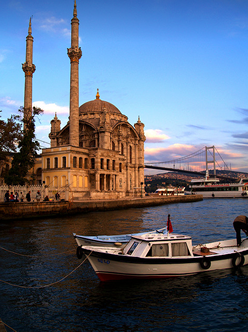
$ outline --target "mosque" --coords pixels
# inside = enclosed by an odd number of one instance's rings
[[[99,91],[97,88],[96,99],[79,106],[79,63],[82,53],[79,43],[79,20],[77,16],[77,8],[75,0],[73,14],[71,22],[71,46],[67,51],[70,62],[70,93],[69,122],[61,129],[61,123],[56,114],[51,123],[51,130],[49,134],[50,142],[50,148],[43,149],[41,156],[37,161],[33,171],[37,184],[41,184],[59,191],[69,187],[74,199],[88,198],[97,199],[116,199],[136,195],[142,195],[144,180],[144,144],[145,140],[144,125],[139,119],[133,126],[128,122],[128,118],[114,105],[106,101],[101,100]],[[32,79],[35,68],[33,62],[33,39],[30,19],[28,33],[26,40],[26,61],[22,66],[25,76],[24,113],[26,117],[30,116],[32,108]]]

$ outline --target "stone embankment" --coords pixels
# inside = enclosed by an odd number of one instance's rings
[[[183,203],[199,201],[203,199],[201,195],[187,195],[183,196],[169,196],[151,197],[147,196],[143,198],[134,198],[114,200],[88,200],[73,202],[64,201],[56,202],[34,202],[28,203],[24,202],[22,203],[18,202],[0,203],[0,220],[6,220],[21,219],[43,217],[61,216],[68,215],[99,211],[116,210],[132,208],[153,206],[176,203]]]

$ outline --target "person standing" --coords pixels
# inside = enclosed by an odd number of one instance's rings
[[[241,215],[236,217],[233,223],[233,226],[236,232],[237,244],[238,248],[241,244],[241,231],[242,229],[247,236],[248,236],[248,219],[245,215]]]
[[[37,190],[36,198],[37,202],[40,202],[41,196],[40,192],[38,191]]]
[[[9,191],[10,190],[6,191],[5,196],[5,202],[9,202]]]
[[[31,200],[31,195],[30,194],[31,192],[30,191],[26,194],[26,198],[29,203]]]
[[[21,191],[20,197],[22,203],[24,200],[24,196],[22,192]]]

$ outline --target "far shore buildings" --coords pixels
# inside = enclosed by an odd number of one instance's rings
[[[96,93],[96,99],[87,102],[79,107],[79,83],[78,72],[79,60],[82,54],[79,44],[79,20],[77,16],[77,9],[75,0],[73,14],[71,22],[71,46],[67,51],[70,62],[71,73],[70,78],[70,111],[69,120],[65,127],[61,128],[61,123],[56,114],[51,123],[51,131],[49,135],[51,147],[42,150],[42,155],[37,160],[33,173],[36,179],[36,184],[40,183],[59,191],[63,190],[68,187],[74,199],[86,198],[99,199],[113,199],[122,198],[136,194],[141,195],[142,187],[144,183],[144,143],[145,139],[144,130],[144,124],[139,120],[132,126],[128,121],[127,116],[123,115],[117,107],[106,101],[101,100],[99,90]],[[26,41],[26,61],[23,65],[23,70],[25,74],[25,92],[24,103],[25,115],[29,116],[32,105],[32,77],[36,67],[32,64],[33,52],[33,40],[30,20],[28,34]]]

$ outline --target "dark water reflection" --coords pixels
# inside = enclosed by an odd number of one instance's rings
[[[175,279],[148,281],[134,281],[107,283],[101,284],[87,261],[82,266],[63,281],[52,286],[44,288],[31,288],[56,282],[75,269],[80,263],[75,254],[76,244],[72,236],[73,231],[79,234],[116,234],[143,231],[165,226],[167,215],[171,214],[174,231],[192,235],[195,244],[234,237],[232,222],[237,215],[242,214],[248,215],[247,199],[213,199],[195,203],[168,205],[156,207],[99,213],[91,213],[79,216],[50,219],[4,222],[0,223],[1,246],[11,251],[30,256],[22,256],[0,249],[1,279],[25,288],[16,287],[0,282],[1,297],[0,308],[0,318],[17,331],[170,331],[245,331],[248,326],[248,312],[247,308],[248,292],[248,266],[236,271],[228,270]]]

